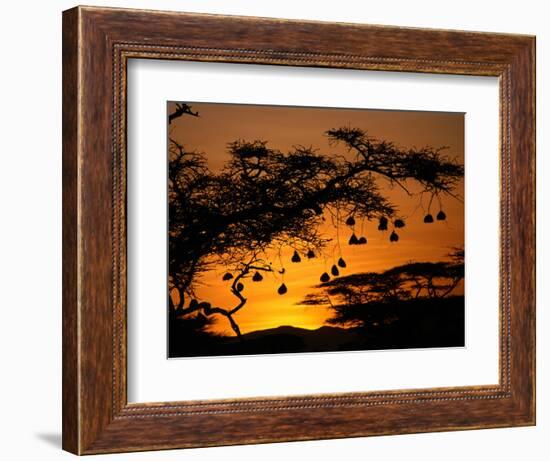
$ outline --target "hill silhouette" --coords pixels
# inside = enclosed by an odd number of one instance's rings
[[[183,357],[290,353],[368,350],[440,347],[458,347],[464,345],[464,296],[453,296],[448,298],[432,299],[415,299],[397,302],[390,306],[382,304],[378,310],[369,305],[369,315],[375,320],[367,327],[346,328],[335,326],[325,326],[312,330],[287,325],[245,333],[240,340],[235,336],[226,336],[201,333],[202,340],[175,332],[171,334],[170,357]],[[364,306],[355,306],[359,311]],[[171,326],[177,326],[177,322],[173,322]]]

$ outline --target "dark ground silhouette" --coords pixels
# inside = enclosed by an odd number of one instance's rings
[[[356,305],[351,308],[359,312],[369,310],[364,315],[369,321],[370,327],[363,326],[344,328],[332,326],[323,326],[316,330],[309,330],[287,326],[243,334],[243,342],[234,336],[218,336],[190,329],[186,324],[188,319],[171,321],[170,348],[170,357],[213,356],[313,352],[370,350],[412,348],[451,347],[464,346],[464,296],[454,296],[441,299],[414,299],[398,302],[390,306],[383,304],[375,306]]]

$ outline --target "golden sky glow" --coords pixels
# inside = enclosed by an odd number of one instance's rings
[[[324,237],[333,239],[333,243],[327,247],[325,256],[309,260],[305,257],[297,264],[290,261],[293,250],[287,247],[280,256],[286,271],[284,281],[289,291],[283,296],[276,294],[281,281],[281,275],[265,274],[261,283],[246,282],[244,294],[248,300],[246,306],[234,316],[243,333],[285,325],[314,329],[323,325],[329,313],[323,308],[296,305],[308,293],[314,292],[322,272],[329,271],[332,264],[342,255],[348,267],[341,270],[341,275],[383,270],[412,261],[438,261],[444,259],[452,246],[464,246],[464,204],[452,198],[443,198],[442,207],[447,215],[447,221],[424,224],[423,219],[428,207],[429,198],[426,194],[421,204],[418,196],[410,197],[396,187],[392,189],[387,181],[380,179],[379,184],[383,194],[399,207],[399,215],[405,219],[406,227],[397,231],[401,239],[396,243],[389,243],[389,232],[378,232],[376,222],[358,222],[355,228],[356,236],[366,236],[369,244],[361,246],[348,246],[347,242],[351,234],[350,228],[342,224],[337,231],[329,224],[322,229]],[[203,152],[212,171],[218,171],[228,159],[227,143],[237,140],[268,140],[268,147],[285,152],[298,145],[312,147],[324,154],[351,156],[345,149],[329,145],[324,133],[327,129],[348,126],[362,128],[372,137],[394,142],[397,146],[405,148],[430,146],[435,147],[448,146],[444,154],[464,164],[464,114],[430,112],[311,108],[200,103],[190,103],[194,111],[199,111],[200,117],[182,116],[170,124],[170,136],[188,149]],[[229,289],[230,282],[222,282],[224,267],[218,266],[201,276],[197,292],[199,299],[208,299],[212,304],[228,308],[238,304]],[[220,317],[214,330],[231,334],[231,327]],[[434,215],[439,211],[439,204],[435,199],[430,210]],[[460,197],[464,195],[462,180],[456,192]],[[337,243],[337,232],[340,240],[341,255]],[[174,104],[169,104],[169,113],[174,111]],[[273,254],[273,260],[278,263],[279,255]]]

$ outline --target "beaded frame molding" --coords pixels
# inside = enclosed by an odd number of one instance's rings
[[[63,12],[63,449],[76,454],[85,454],[406,433],[533,425],[535,418],[535,40],[532,36],[269,19],[88,7],[79,7]],[[492,76],[500,78],[500,266],[499,385],[302,396],[128,404],[126,388],[126,70],[128,60],[135,58],[241,63]]]

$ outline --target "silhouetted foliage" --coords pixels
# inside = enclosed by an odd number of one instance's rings
[[[320,292],[310,294],[299,304],[313,306],[325,306],[331,308],[333,315],[327,323],[349,327],[368,327],[385,322],[395,316],[395,310],[400,309],[404,304],[413,305],[421,309],[423,305],[451,296],[464,277],[464,253],[462,249],[456,249],[451,253],[448,261],[434,262],[412,262],[381,272],[357,273],[327,281],[316,286]]]
[[[387,230],[389,218],[402,228],[405,221],[396,218],[397,208],[381,192],[378,181],[387,180],[411,195],[409,183],[415,183],[432,198],[442,195],[455,196],[454,188],[463,176],[463,166],[441,154],[441,149],[428,148],[403,150],[389,142],[375,140],[359,128],[338,128],[325,132],[331,145],[340,144],[353,153],[352,159],[321,153],[311,148],[297,146],[285,153],[272,148],[263,140],[236,140],[228,144],[228,160],[220,172],[213,172],[208,167],[203,153],[188,150],[176,140],[169,139],[169,273],[170,307],[179,316],[220,315],[225,317],[238,337],[242,336],[233,315],[246,305],[246,283],[249,278],[257,282],[261,280],[257,274],[269,272],[281,279],[278,293],[284,295],[288,290],[284,282],[285,268],[270,261],[268,254],[280,253],[282,248],[289,247],[294,250],[292,262],[299,263],[302,255],[311,258],[322,252],[328,241],[320,235],[319,228],[328,215],[336,227],[345,222],[352,230],[357,220],[379,220],[379,230]],[[195,288],[201,273],[214,264],[223,264],[227,270],[222,280],[232,282],[227,286],[235,298],[235,306],[212,306],[205,300],[197,300]],[[175,112],[169,115],[169,123],[184,115],[199,116],[188,104],[177,104]],[[367,244],[365,236],[358,237],[353,233],[349,244]],[[336,264],[331,270],[334,277],[340,275]],[[397,242],[395,231],[390,239]],[[321,280],[331,276],[323,273]]]

